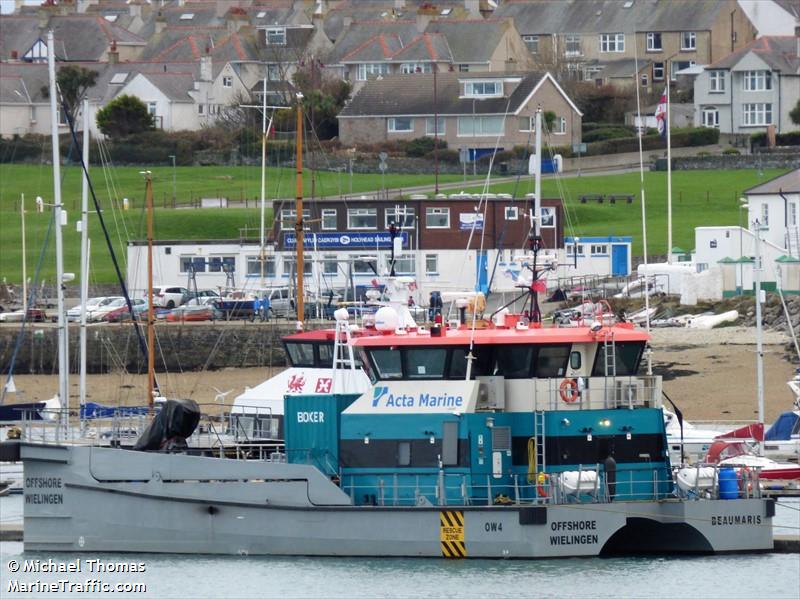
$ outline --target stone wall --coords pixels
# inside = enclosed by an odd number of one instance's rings
[[[295,331],[294,326],[286,322],[271,321],[266,323],[239,322],[191,323],[160,323],[156,325],[157,344],[156,369],[160,372],[181,372],[243,367],[285,366],[285,356],[280,338]],[[87,369],[89,373],[107,373],[124,369],[132,373],[146,373],[146,360],[140,351],[133,327],[129,324],[90,326],[87,337]],[[53,374],[57,372],[57,328],[49,324],[28,325],[13,371],[20,374]],[[0,364],[9,365],[19,331],[19,325],[0,325]],[[70,356],[71,372],[78,373],[78,326],[70,323]]]
[[[800,168],[800,151],[794,152],[745,155],[723,155],[699,156],[673,157],[673,169],[680,170],[750,169],[761,168]]]

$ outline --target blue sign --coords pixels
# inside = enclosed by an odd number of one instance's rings
[[[389,249],[391,245],[391,236],[388,232],[381,232],[315,233],[304,233],[304,248],[313,249],[315,244],[318,249],[343,248],[374,248]],[[296,247],[297,241],[294,233],[287,233],[284,239],[284,245],[287,249]],[[400,236],[403,242],[403,246],[408,246],[409,241],[407,232],[401,232]]]

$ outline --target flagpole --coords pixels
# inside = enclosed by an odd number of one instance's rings
[[[667,263],[672,264],[672,249],[673,245],[672,230],[672,183],[671,176],[672,172],[671,163],[671,136],[670,132],[671,126],[670,103],[670,83],[667,79],[666,92],[666,118],[667,154],[667,224],[668,228],[667,235]]]

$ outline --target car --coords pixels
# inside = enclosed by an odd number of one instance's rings
[[[110,297],[105,296],[99,297],[89,298],[86,303],[86,309],[87,321],[91,320],[90,316],[93,311],[115,299],[118,299],[119,296],[112,296]],[[81,306],[80,304],[67,311],[67,320],[73,322],[80,322]]]
[[[108,322],[120,322],[130,320],[130,312],[126,301],[125,303],[103,314],[101,320]],[[131,299],[131,303],[133,307],[133,312],[134,318],[138,320],[147,309],[147,304],[145,300],[140,298]]]
[[[156,306],[172,309],[179,306],[184,303],[185,299],[189,297],[189,292],[185,287],[175,286],[158,285],[153,287],[153,303]]]
[[[202,298],[195,298],[188,300],[185,304],[170,311],[166,314],[165,319],[171,322],[185,322],[215,320],[222,317],[221,311],[216,308],[214,304],[215,298],[210,296]]]
[[[103,320],[107,314],[120,308],[127,307],[127,303],[124,297],[118,297],[95,308],[90,314],[87,314],[87,321],[94,322],[99,322]]]
[[[193,291],[188,291],[185,298],[184,303],[191,299],[195,299],[210,298],[218,299],[220,295],[217,291],[210,289],[203,289],[199,290]]]
[[[23,315],[23,311],[21,310],[0,313],[0,322],[22,322],[23,318],[28,322],[45,322],[47,318],[44,310],[36,308],[29,308],[26,315]]]

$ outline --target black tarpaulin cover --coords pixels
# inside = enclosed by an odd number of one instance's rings
[[[162,449],[171,441],[183,441],[193,433],[199,422],[200,416],[200,410],[198,404],[192,399],[180,399],[178,400],[167,400],[153,420],[138,439],[133,449],[141,451],[154,451]]]

